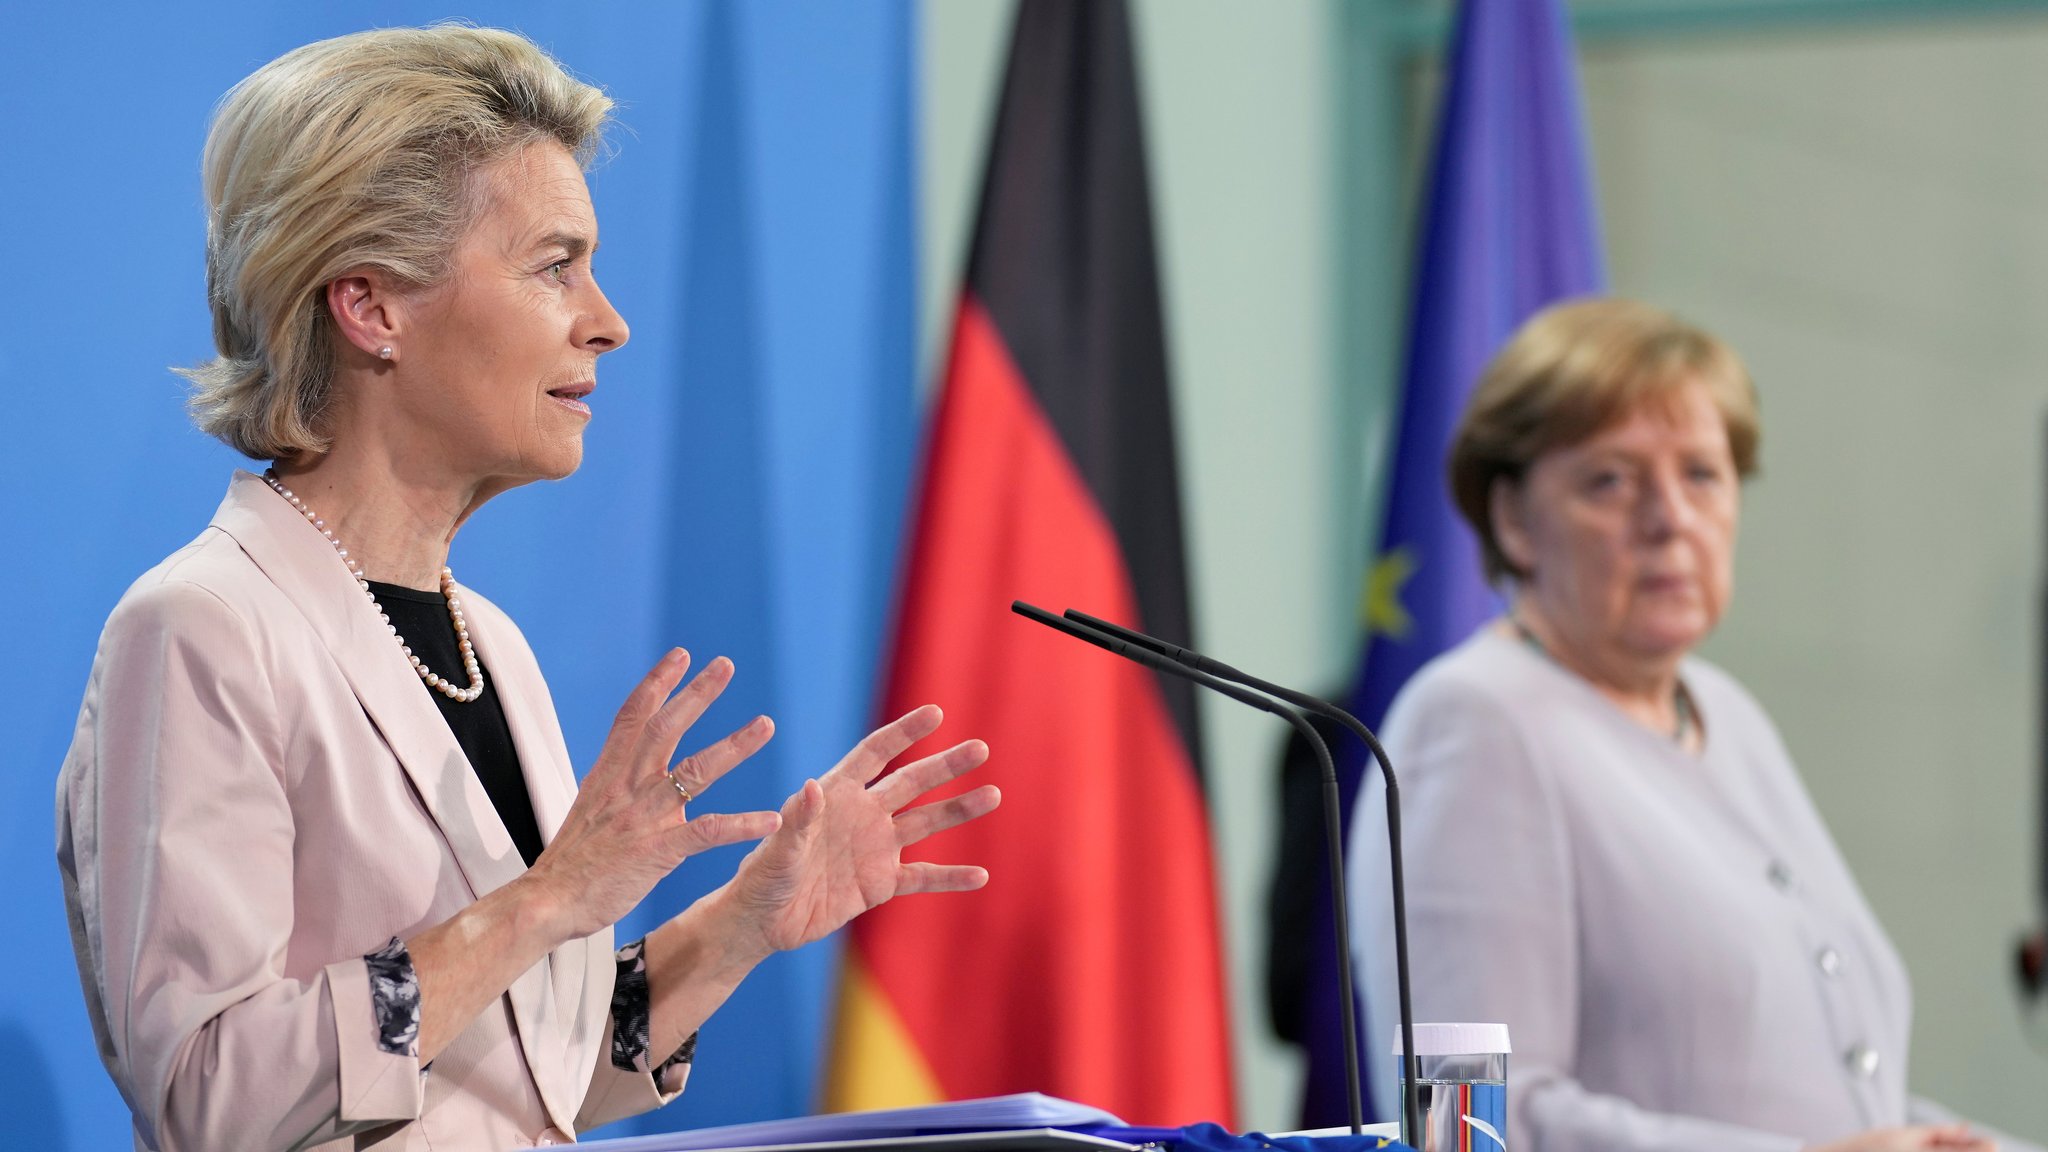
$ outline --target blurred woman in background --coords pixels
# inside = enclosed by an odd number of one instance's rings
[[[208,276],[218,358],[192,372],[198,425],[271,469],[236,475],[210,527],[131,586],[105,626],[58,791],[58,850],[80,975],[102,1058],[131,1109],[138,1148],[504,1148],[569,1141],[579,1130],[664,1104],[683,1088],[699,1026],[765,956],[819,938],[894,895],[981,887],[982,868],[901,862],[902,848],[997,805],[989,786],[905,811],[916,796],[981,764],[987,748],[971,740],[875,782],[890,760],[938,727],[938,709],[925,706],[882,728],[773,812],[692,814],[700,797],[773,734],[765,716],[672,765],[677,744],[734,673],[721,657],[681,688],[690,658],[671,650],[631,694],[579,791],[545,682],[517,627],[447,569],[451,537],[492,496],[578,467],[599,358],[627,342],[627,326],[596,285],[597,224],[583,175],[612,105],[517,34],[448,26],[358,33],[291,51],[234,87],[218,111],[207,146]],[[611,927],[689,854],[764,836],[730,881],[642,939],[615,951]],[[603,593],[598,566],[570,594]]]
[[[1383,736],[1401,778],[1416,1019],[1506,1022],[1512,1043],[1509,1142],[1526,1152],[1620,1149],[1666,1152],[1988,1150],[1994,1143],[1906,1088],[1911,999],[1906,970],[1827,832],[1767,714],[1732,677],[1691,653],[1717,626],[1730,596],[1742,481],[1756,472],[1760,427],[1753,385],[1738,357],[1720,340],[1643,303],[1591,299],[1545,310],[1518,331],[1478,383],[1450,452],[1450,489],[1508,603],[1506,614],[1418,673],[1392,705]],[[1396,1017],[1381,786],[1369,772],[1349,854],[1355,942],[1374,1038],[1394,1035]],[[1383,1114],[1395,1114],[1392,1075],[1377,1082]]]

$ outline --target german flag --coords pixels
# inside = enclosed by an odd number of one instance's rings
[[[1123,0],[1023,0],[1019,5],[971,255],[925,456],[882,713],[936,701],[948,712],[943,739],[984,738],[993,756],[971,783],[997,782],[1005,798],[998,814],[938,838],[930,857],[986,864],[993,879],[973,897],[896,900],[851,925],[825,1102],[833,1110],[886,1107],[1034,1090],[1095,1104],[1139,1125],[1234,1120],[1215,883],[1191,688],[1011,615],[1011,599],[1082,608],[1185,643],[1189,612],[1162,323],[1129,19]]]

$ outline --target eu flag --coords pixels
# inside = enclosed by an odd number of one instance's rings
[[[1398,689],[1427,661],[1461,641],[1498,610],[1498,599],[1485,580],[1478,545],[1451,503],[1444,472],[1448,448],[1463,406],[1486,363],[1525,318],[1555,301],[1600,292],[1604,281],[1569,30],[1559,0],[1467,0],[1459,14],[1426,197],[1386,514],[1362,596],[1363,662],[1350,707],[1368,726],[1378,726]],[[1345,1103],[1333,973],[1311,975],[1305,1024],[1310,1060],[1303,1121],[1312,1125],[1342,1123]],[[1352,746],[1340,762],[1343,799],[1348,814],[1365,765],[1362,750]],[[1362,1043],[1383,1069],[1389,1037],[1376,1021]],[[1315,906],[1325,925],[1321,946],[1311,945],[1311,967],[1328,962],[1327,894]]]

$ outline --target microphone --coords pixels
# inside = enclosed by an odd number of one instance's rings
[[[1069,620],[1212,677],[1244,685],[1341,723],[1364,743],[1378,763],[1385,785],[1397,975],[1398,1010],[1406,1075],[1402,1095],[1404,1138],[1413,1148],[1421,1132],[1417,1099],[1419,1062],[1414,1044],[1405,913],[1398,787],[1390,761],[1376,736],[1351,713],[1315,696],[1278,685],[1192,651],[1071,608],[1065,614]],[[1333,764],[1323,752],[1325,819],[1329,857],[1333,874],[1332,891],[1344,1001],[1347,1073],[1355,1099],[1360,1057],[1352,1048],[1350,973],[1339,790]]]
[[[1306,739],[1318,758],[1329,791],[1335,788],[1335,769],[1327,745],[1299,710],[1199,669],[1183,664],[1140,644],[1130,642],[1111,632],[1053,614],[1021,600],[1012,601],[1012,611],[1038,623],[1083,640],[1158,671],[1197,683],[1239,702],[1286,720]],[[1354,1001],[1350,965],[1347,957],[1339,966],[1342,1032],[1347,1076],[1347,1092],[1352,1135],[1363,1135],[1363,1121]],[[1333,884],[1340,950],[1347,938],[1341,863]],[[1334,820],[1335,799],[1328,804]],[[1338,834],[1333,823],[1330,830],[1333,837]]]

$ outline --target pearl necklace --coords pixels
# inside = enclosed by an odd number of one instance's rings
[[[475,701],[483,692],[483,676],[470,639],[450,568],[445,566],[440,571],[441,588],[458,640],[458,644],[469,680],[469,687],[463,688],[433,672],[405,642],[378,602],[357,562],[320,517],[279,480],[273,471],[266,471],[262,479],[298,511],[334,548],[415,671],[428,687],[457,702],[465,703]]]

